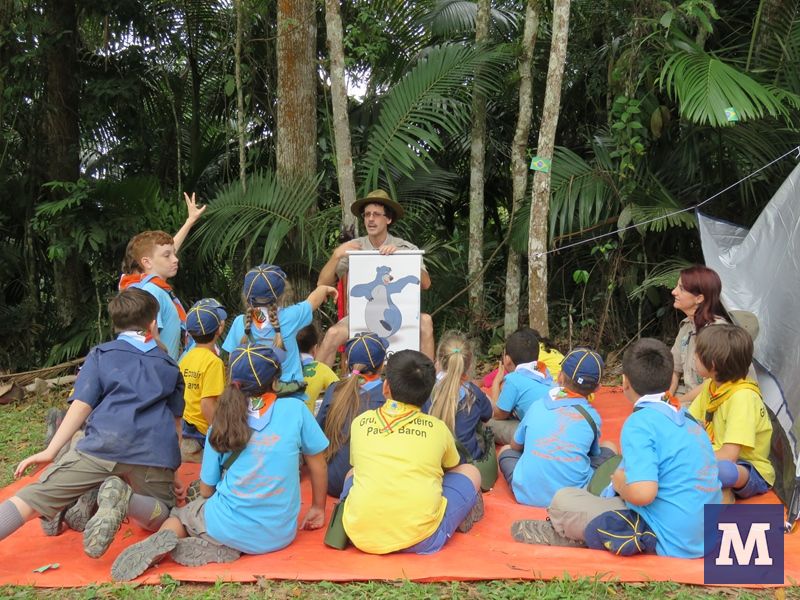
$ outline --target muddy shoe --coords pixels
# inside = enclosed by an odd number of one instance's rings
[[[188,486],[186,492],[186,505],[201,497],[200,492],[200,480],[198,479],[191,482]]]
[[[190,438],[182,438],[180,445],[181,458],[182,462],[197,463],[202,463],[203,448],[197,440]]]
[[[66,510],[61,510],[51,520],[40,516],[40,524],[43,531],[46,536],[56,536],[62,534],[62,522],[63,524]]]
[[[457,528],[459,532],[466,533],[472,528],[475,523],[481,520],[484,514],[484,504],[482,494],[479,490],[477,493],[477,499],[471,510],[462,522]]]
[[[58,428],[61,424],[66,413],[66,410],[60,409],[55,407],[48,410],[45,419],[46,428],[44,445],[47,446],[54,436]]]
[[[64,520],[70,529],[80,532],[84,531],[88,522],[95,513],[97,509],[97,502],[99,487],[85,493],[70,507],[66,511],[64,515]]]
[[[127,513],[128,505],[132,492],[130,486],[118,477],[112,476],[105,480],[100,487],[97,500],[98,508],[94,516],[87,522],[84,532],[83,542],[85,553],[92,558],[98,558],[106,552]]]
[[[132,545],[123,551],[115,560],[111,569],[111,576],[114,581],[130,581],[143,573],[150,567],[157,563],[175,548],[178,541],[176,534],[170,530],[162,530],[142,541]]]
[[[533,544],[573,547],[586,547],[583,542],[575,541],[558,534],[549,520],[522,520],[514,522],[511,528],[512,537],[519,542]]]
[[[227,546],[215,544],[201,538],[190,537],[178,540],[176,547],[171,553],[171,558],[179,564],[186,566],[200,566],[212,563],[227,563],[232,562],[239,558],[241,554],[240,552]]]

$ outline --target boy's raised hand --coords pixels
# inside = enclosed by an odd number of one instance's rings
[[[198,206],[196,200],[196,195],[194,191],[190,197],[188,193],[184,192],[184,196],[187,209],[187,221],[196,222],[207,208],[207,205],[202,206]]]
[[[312,505],[307,512],[300,526],[300,529],[309,530],[320,529],[324,524],[324,508],[319,508]]]

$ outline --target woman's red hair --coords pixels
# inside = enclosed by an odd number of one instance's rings
[[[719,276],[714,270],[702,265],[695,265],[680,271],[680,282],[685,290],[695,295],[703,295],[703,301],[698,307],[693,317],[697,333],[705,326],[714,321],[716,317],[722,317],[728,319],[728,315],[721,302],[721,281]]]

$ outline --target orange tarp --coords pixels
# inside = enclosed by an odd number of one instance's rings
[[[517,519],[545,518],[545,510],[516,504],[501,475],[495,489],[484,495],[486,516],[467,534],[457,533],[441,552],[428,556],[397,554],[382,556],[367,555],[351,547],[344,551],[331,550],[322,543],[324,530],[298,532],[296,540],[288,547],[272,554],[243,557],[231,564],[213,564],[197,568],[183,567],[167,559],[141,577],[138,581],[156,584],[164,573],[183,581],[203,582],[228,581],[251,582],[259,578],[317,581],[390,580],[402,579],[427,581],[514,579],[547,579],[561,577],[596,577],[624,582],[669,581],[691,584],[703,584],[703,561],[647,556],[619,558],[602,551],[529,545],[514,542],[510,534],[510,525]],[[15,584],[48,587],[74,587],[110,581],[110,568],[114,559],[124,548],[146,536],[146,532],[132,523],[124,523],[105,557],[92,559],[83,554],[81,534],[69,530],[57,537],[45,537],[36,519],[0,543],[0,584]],[[603,419],[603,439],[618,441],[620,427],[632,408],[617,389],[602,389],[595,402]],[[800,535],[785,535],[785,572],[787,584],[800,579]],[[0,498],[7,498],[31,479],[26,479],[0,491]],[[198,465],[185,465],[181,470],[187,481],[198,474]],[[308,505],[310,492],[309,481],[303,481],[303,515]],[[34,568],[58,562],[61,568],[34,574]],[[778,502],[773,493],[761,498],[760,502]],[[328,515],[334,501],[328,499]]]

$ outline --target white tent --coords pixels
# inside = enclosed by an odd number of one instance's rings
[[[760,331],[755,343],[755,366],[765,402],[772,413],[774,429],[772,459],[778,473],[774,491],[789,508],[788,522],[792,524],[797,518],[800,505],[800,461],[798,457],[800,433],[800,312],[800,166],[797,166],[785,181],[750,229],[697,213],[703,252],[707,266],[718,272],[723,284],[722,302],[728,310],[748,310],[758,316]]]

